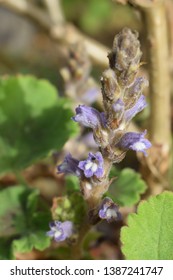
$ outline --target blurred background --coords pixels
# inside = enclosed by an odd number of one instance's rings
[[[100,78],[102,73],[108,66],[107,54],[113,43],[114,36],[124,27],[139,31],[139,39],[141,43],[141,48],[143,53],[142,60],[141,72],[145,77],[149,77],[148,68],[147,46],[146,42],[147,36],[143,15],[138,8],[124,0],[115,1],[107,0],[90,0],[86,1],[80,0],[0,0],[0,72],[1,78],[8,75],[25,74],[30,74],[40,78],[49,80],[58,90],[60,96],[65,96],[70,97],[73,102],[73,111],[77,104],[82,103],[94,104],[101,109]],[[57,161],[61,162],[68,150],[78,158],[82,155],[87,154],[89,149],[98,150],[89,136],[83,130],[80,137],[76,140],[72,139],[66,143],[62,152],[55,153],[52,157],[26,169],[23,173],[25,180],[34,187],[39,189],[43,198],[47,201],[51,208],[53,197],[62,195],[65,181],[63,176],[58,177],[55,170]],[[120,227],[122,226],[121,222],[114,225],[108,225],[103,222],[98,228],[103,233],[102,237],[96,236],[96,242],[90,248],[92,257],[98,259],[119,259],[123,258],[120,250],[119,235]],[[169,70],[172,77],[173,67],[173,0],[165,1],[167,17],[169,48]],[[130,167],[137,171],[141,171],[141,166],[137,157],[134,153],[128,152],[126,159],[119,165],[122,167]],[[137,125],[142,129],[147,127],[149,122],[150,104],[145,111],[141,113],[135,119],[132,127],[136,130]],[[7,174],[0,178],[0,184],[2,189],[8,186],[17,184],[17,180],[14,174]],[[15,255],[19,259],[43,259],[49,256],[34,250],[32,252],[24,255],[20,253]],[[134,211],[134,207],[130,208],[128,207],[123,210],[125,216],[130,212]],[[90,96],[86,91],[91,88],[94,98],[90,100]],[[149,92],[146,88],[145,96],[149,97]],[[173,110],[171,110],[171,121],[173,117]],[[86,88],[83,87],[86,80],[87,82]],[[172,80],[171,78],[171,95],[172,93]]]

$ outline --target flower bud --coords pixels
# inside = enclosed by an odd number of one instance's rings
[[[140,43],[138,39],[138,34],[137,32],[133,32],[129,29],[128,28],[124,28],[117,36],[116,34],[113,44],[113,48],[112,52],[110,52],[108,56],[110,64],[111,69],[116,69],[119,71],[124,71],[128,69],[131,64],[135,65],[139,64],[141,56],[140,45]]]

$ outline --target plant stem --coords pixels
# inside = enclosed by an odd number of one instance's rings
[[[84,220],[83,224],[80,229],[78,238],[76,242],[72,247],[71,254],[71,259],[76,260],[80,260],[82,257],[82,246],[83,248],[82,244],[85,236],[88,232],[90,230],[91,226],[88,221],[88,217],[87,216]]]
[[[162,0],[162,3],[160,3],[144,10],[146,22],[147,35],[150,64],[149,70],[150,72],[150,78],[151,100],[151,138],[154,143],[160,143],[165,145],[168,150],[170,146],[171,127],[170,122],[170,87],[169,66],[168,62],[169,62],[167,26],[165,6]]]
[[[148,1],[144,1],[140,2],[135,0],[136,4],[142,9],[144,15],[147,37],[149,60],[150,87],[151,105],[150,131],[150,135],[153,146],[150,153],[150,167],[147,163],[150,173],[147,176],[151,194],[161,193],[162,189],[169,186],[168,174],[171,156],[170,157],[171,145],[171,121],[170,114],[171,116],[170,97],[170,84],[169,61],[168,41],[167,20],[165,5],[164,0],[158,0],[147,6]],[[158,176],[152,173],[152,168],[157,169]],[[163,181],[166,182],[163,187]],[[162,177],[162,180],[158,179]]]

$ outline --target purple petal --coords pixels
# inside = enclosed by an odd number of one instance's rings
[[[99,216],[101,219],[105,219],[109,222],[115,221],[120,219],[121,218],[121,214],[120,214],[118,206],[108,197],[107,197],[105,198],[104,198],[100,206],[99,215]]]
[[[103,171],[104,173],[103,166],[103,158],[101,153],[99,152],[95,153],[90,152],[87,159],[83,161],[80,161],[78,165],[79,168],[84,171],[84,175],[88,178],[89,178],[95,175],[95,176],[99,178],[103,176]]]
[[[63,231],[66,236],[66,238],[70,237],[72,235],[73,231],[73,223],[70,221],[66,221],[62,223],[61,226]]]
[[[51,230],[47,232],[46,235],[52,237],[54,236],[54,231]]]
[[[101,178],[102,177],[104,172],[103,168],[99,167],[95,173],[95,175],[97,178]]]
[[[151,145],[150,141],[144,138],[146,131],[142,132],[144,133],[139,133],[131,132],[125,133],[123,137],[122,137],[120,141],[117,145],[119,147],[125,149],[131,149],[135,151],[139,151],[144,153],[146,156],[146,152],[145,150],[151,147]]]
[[[86,169],[85,168],[86,162],[86,160],[84,161],[80,161],[78,165],[78,167],[82,170]]]
[[[135,105],[131,108],[125,111],[125,116],[124,114],[126,122],[129,122],[135,115],[141,111],[147,106],[146,99],[144,95],[141,95],[139,99],[137,101]]]
[[[77,176],[81,176],[81,171],[78,167],[79,161],[71,156],[71,154],[67,154],[63,162],[58,167],[57,165],[58,173],[73,174]]]
[[[71,236],[73,232],[73,223],[70,221],[61,222],[59,221],[53,221],[55,222],[51,222],[49,225],[51,229],[51,230],[46,233],[47,236],[53,237],[56,242],[58,242],[63,241]]]
[[[99,216],[101,219],[105,219],[106,217],[106,213],[105,209],[100,209],[99,212]]]

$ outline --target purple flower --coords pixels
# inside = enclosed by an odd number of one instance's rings
[[[147,106],[146,99],[144,95],[141,95],[134,106],[131,108],[125,111],[125,115],[124,115],[126,122],[129,122],[135,115],[141,111]]]
[[[81,176],[81,171],[78,166],[79,162],[79,161],[71,156],[71,154],[67,154],[63,162],[58,166],[57,165],[58,173],[73,174],[77,176]]]
[[[94,108],[83,105],[79,105],[76,109],[76,116],[72,117],[72,120],[81,124],[87,127],[89,127],[93,129],[95,129],[101,126],[105,126],[106,124],[105,114],[103,113],[101,113],[95,109]]]
[[[94,154],[90,152],[88,158],[86,160],[82,161],[79,162],[79,168],[84,171],[84,175],[88,178],[92,177],[94,175],[98,178],[102,177],[104,172],[103,165],[103,158],[101,153],[99,152],[98,152]]]
[[[56,242],[63,241],[71,236],[73,232],[73,223],[70,221],[61,222],[59,221],[54,221],[49,224],[49,226],[51,230],[46,233],[47,235],[48,236],[53,237]]]
[[[112,222],[120,219],[121,218],[121,214],[120,214],[118,206],[109,198],[107,197],[105,198],[104,198],[100,206],[99,215],[100,218],[102,219],[106,219],[108,222]]]
[[[147,131],[146,130],[142,133],[130,132],[124,134],[124,135],[121,139],[117,145],[119,147],[125,149],[131,149],[135,151],[139,151],[144,153],[145,157],[147,154],[145,150],[151,147],[151,145],[150,141],[144,138],[145,135]]]

